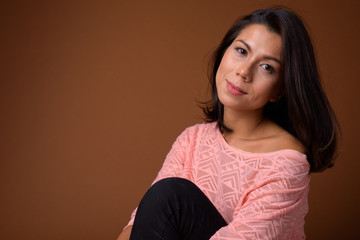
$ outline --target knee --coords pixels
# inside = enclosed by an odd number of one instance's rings
[[[159,190],[162,191],[166,190],[166,192],[172,191],[176,189],[180,189],[185,188],[192,185],[193,183],[187,179],[175,177],[172,177],[168,178],[162,179],[155,183],[150,187],[149,191],[153,191],[158,192]]]
[[[183,197],[190,194],[190,193],[194,193],[194,191],[200,191],[195,184],[190,181],[186,179],[174,177],[170,177],[172,178],[166,178],[154,183],[146,193],[144,197],[145,198],[150,198],[158,202],[164,201],[168,201],[170,199],[178,198],[179,196]]]
[[[170,193],[173,192],[179,192],[188,191],[193,188],[197,188],[195,184],[187,179],[175,177],[170,177],[172,178],[167,178],[160,180],[152,185],[150,189],[149,188],[150,191],[159,192],[159,191],[164,192]]]

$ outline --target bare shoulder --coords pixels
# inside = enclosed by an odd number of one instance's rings
[[[276,134],[273,135],[272,143],[276,150],[289,149],[295,150],[297,151],[305,154],[305,148],[303,144],[296,138],[291,134],[284,129],[277,125],[274,127],[276,130]]]
[[[132,228],[132,225],[128,226],[127,226],[121,233],[117,240],[129,240]]]
[[[228,144],[234,147],[248,152],[259,153],[273,152],[287,149],[295,150],[301,153],[306,153],[305,148],[301,142],[288,132],[284,129],[272,121],[268,120],[258,132],[257,136],[253,138],[242,138],[234,136],[230,137],[228,136],[224,137]]]

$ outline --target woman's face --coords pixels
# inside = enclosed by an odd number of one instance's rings
[[[266,103],[270,101],[277,101],[280,96],[282,59],[281,46],[281,36],[275,32],[270,32],[266,26],[258,24],[252,24],[244,28],[225,52],[218,69],[216,76],[216,85],[219,98],[225,109],[228,108],[239,111],[255,111],[262,110]]]

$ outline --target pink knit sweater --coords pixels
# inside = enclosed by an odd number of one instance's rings
[[[186,129],[176,140],[167,156],[162,168],[154,182],[167,177],[182,177],[190,180],[198,186],[212,202],[229,225],[218,230],[211,238],[212,240],[219,239],[223,240],[242,239],[305,239],[304,228],[304,218],[308,210],[307,198],[310,178],[309,171],[309,165],[304,154],[294,150],[287,149],[265,153],[253,153],[240,150],[227,144],[215,123],[199,124]],[[136,209],[132,215],[129,225],[133,224]]]

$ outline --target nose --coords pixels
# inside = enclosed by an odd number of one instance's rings
[[[243,81],[248,82],[252,81],[251,80],[251,64],[245,61],[244,61],[238,65],[235,72],[236,76],[240,77]]]

